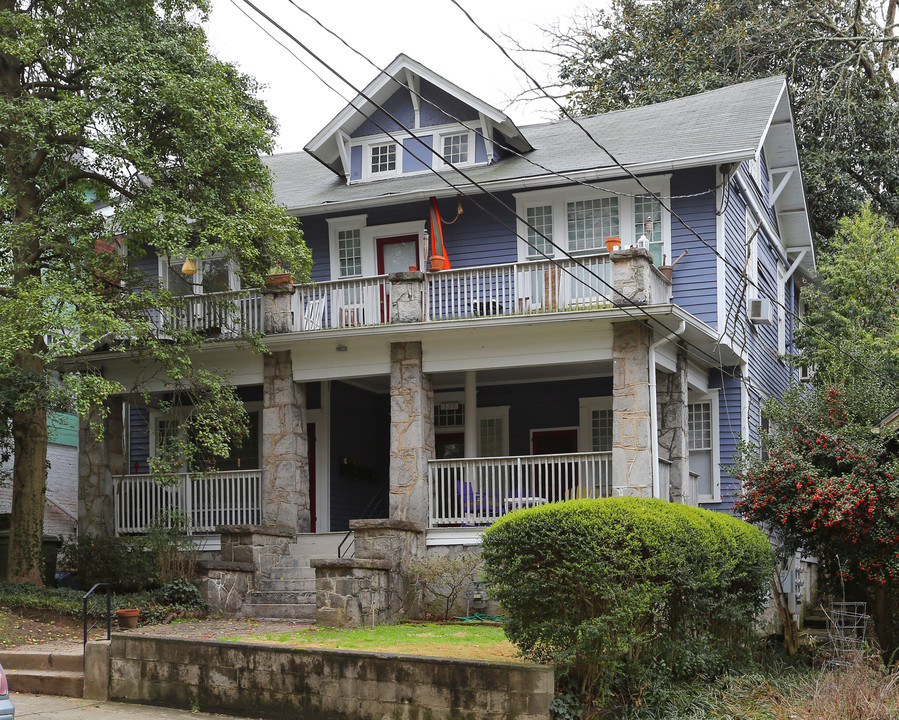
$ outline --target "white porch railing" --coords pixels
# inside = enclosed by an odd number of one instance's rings
[[[601,453],[579,453],[552,455],[437,460],[429,462],[429,526],[488,525],[503,515],[517,509],[570,499],[608,497],[612,489],[611,452]]]
[[[377,277],[318,283],[314,285],[296,285],[293,298],[294,326],[297,331],[380,325],[390,322],[390,285],[385,274]]]
[[[611,291],[606,283],[610,283],[610,264],[607,256],[584,256],[576,262],[571,260],[545,261],[478,267],[427,274],[427,294],[428,320],[461,319],[501,315],[517,315],[542,312],[555,312],[596,308],[607,304]]]
[[[172,312],[172,324],[177,328],[191,329],[204,334],[232,336],[263,331],[262,295],[258,290],[213,293],[183,297],[183,307]]]
[[[189,519],[189,533],[211,533],[217,525],[259,524],[261,519],[261,470],[215,472],[203,475],[184,474],[179,476],[179,484],[171,486],[163,486],[156,482],[152,475],[129,475],[116,477],[114,493],[116,534],[146,533],[158,518],[162,518],[166,511],[182,511]]]

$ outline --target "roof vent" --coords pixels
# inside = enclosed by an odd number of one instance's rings
[[[749,319],[752,324],[759,325],[774,325],[772,313],[772,305],[770,300],[766,298],[749,299]]]

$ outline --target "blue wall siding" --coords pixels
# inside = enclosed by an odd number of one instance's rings
[[[423,99],[420,102],[420,126],[424,128],[455,123],[460,120],[471,126],[471,122],[480,119],[476,110],[460,100],[452,96],[423,79],[421,79],[419,91]]]
[[[479,133],[475,135],[475,162],[481,163],[487,161],[487,156],[486,145],[483,136]]]
[[[741,438],[742,427],[741,386],[740,371],[739,367],[729,367],[722,371],[713,369],[709,375],[709,388],[718,388],[719,414],[719,457],[720,463],[721,503],[703,505],[705,508],[729,512],[738,498],[740,490],[739,481],[730,473]]]
[[[350,161],[351,171],[350,176],[351,180],[358,180],[362,178],[362,162],[363,148],[360,146],[355,146],[350,148]]]
[[[428,135],[415,138],[407,138],[403,140],[404,151],[403,155],[402,172],[405,173],[414,172],[429,169],[432,160],[433,140],[433,135]]]
[[[725,246],[724,253],[727,260],[725,265],[724,324],[719,330],[726,329],[726,334],[733,339],[737,346],[743,346],[746,341],[746,318],[747,298],[751,290],[743,277],[743,269],[746,265],[746,225],[745,204],[732,185],[725,194]]]
[[[673,273],[673,294],[674,302],[713,326],[717,321],[716,297],[717,293],[716,258],[715,253],[694,236],[679,220],[671,218],[671,245],[672,255],[669,262],[679,257],[684,250],[689,250],[689,254],[680,260]],[[710,245],[716,247],[716,234],[715,194],[712,192],[689,198],[673,198],[670,207],[678,215]],[[671,195],[683,195],[697,193],[713,188],[715,184],[714,168],[702,168],[674,173],[671,182]]]
[[[129,265],[137,271],[139,271],[151,278],[158,278],[159,274],[159,258],[154,248],[139,248],[129,255]]]
[[[377,109],[352,133],[351,137],[356,138],[381,135],[387,132],[405,132],[404,128],[412,128],[414,124],[414,111],[409,91],[402,87],[394,93],[388,100],[381,104],[383,109]],[[391,115],[398,120],[399,124],[390,117]]]
[[[332,382],[331,387],[331,531],[348,530],[349,520],[363,517],[363,512],[373,496],[377,498],[373,509],[367,516],[376,518],[388,516],[388,491],[389,433],[390,421],[388,396],[375,394],[340,382]]]

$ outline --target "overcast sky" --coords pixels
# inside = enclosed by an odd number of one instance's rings
[[[550,102],[508,105],[527,85],[527,78],[448,0],[392,0],[383,4],[366,0],[292,0],[382,68],[401,51],[490,104],[505,110],[520,125],[554,118]],[[279,124],[278,151],[298,151],[347,104],[237,9],[242,8],[348,98],[355,94],[240,0],[213,0],[213,10],[207,30],[212,51],[221,59],[232,62],[267,86],[262,95]],[[500,36],[509,35],[527,47],[542,47],[544,40],[541,28],[567,20],[585,8],[607,4],[604,0],[552,0],[459,0],[477,22],[511,50],[512,42]],[[312,22],[291,4],[291,0],[251,0],[361,89],[376,76],[376,70]],[[543,58],[517,56],[542,83],[550,77]]]

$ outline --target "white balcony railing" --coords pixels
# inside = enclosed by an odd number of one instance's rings
[[[238,335],[261,332],[263,328],[262,296],[258,290],[213,293],[183,297],[183,306],[171,313],[171,322],[177,328],[194,330],[204,335],[230,337]]]
[[[553,455],[437,460],[429,462],[429,527],[463,525],[489,525],[503,515],[517,509],[570,499],[607,497],[612,494],[611,453],[578,453]]]
[[[427,296],[428,320],[464,319],[487,316],[528,314],[597,308],[608,304],[610,276],[610,264],[607,256],[584,256],[576,261],[568,260],[534,262],[478,267],[427,274]]]
[[[314,285],[296,285],[293,300],[294,327],[297,331],[341,328],[384,324],[390,322],[390,293],[391,287],[385,274],[377,277],[318,283]]]
[[[165,522],[171,526],[165,512],[182,512],[189,520],[189,533],[211,533],[217,525],[259,524],[261,517],[261,470],[244,470],[191,475],[185,474],[179,475],[177,485],[163,486],[156,482],[152,475],[129,475],[117,477],[114,491],[115,525],[117,534],[145,533],[157,522]]]

